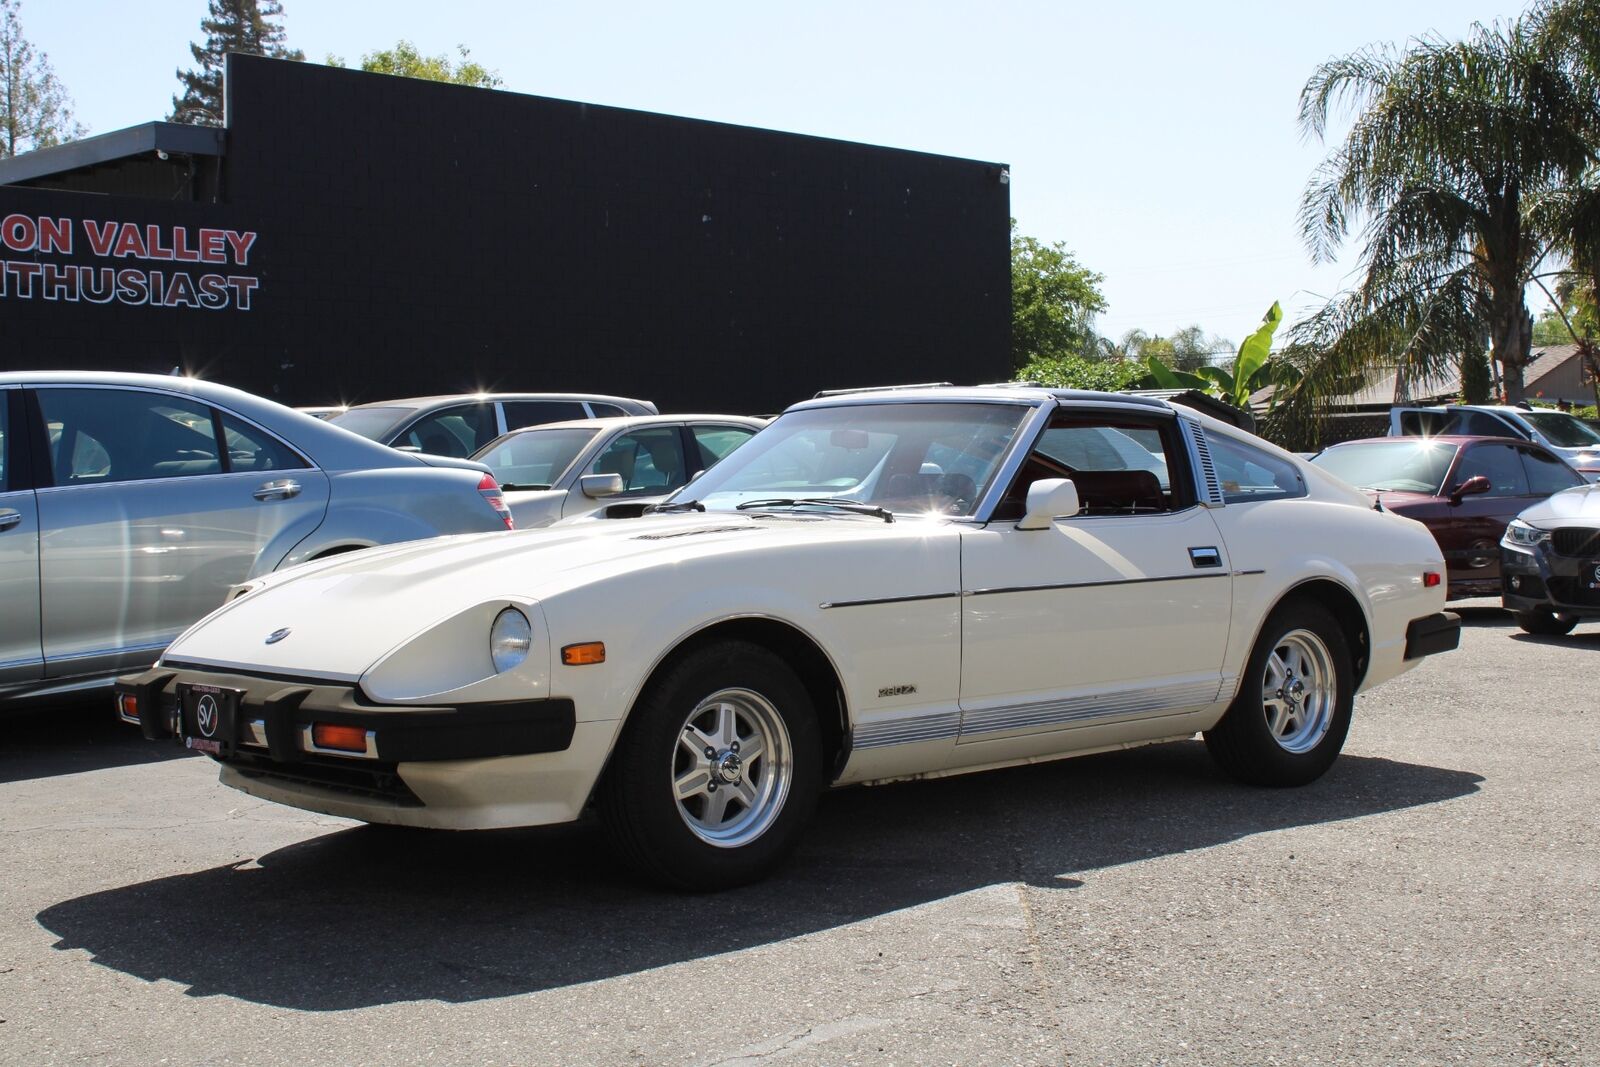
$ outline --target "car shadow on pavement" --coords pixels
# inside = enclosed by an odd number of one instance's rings
[[[1356,818],[1445,801],[1477,792],[1480,775],[1371,757],[1344,756],[1322,780],[1300,790],[1253,790],[1221,777],[1196,741],[983,774],[830,793],[795,859],[766,882],[707,898],[655,891],[632,883],[608,858],[604,840],[592,826],[473,833],[419,832],[367,827],[335,831],[248,861],[99,892],[50,906],[36,916],[63,950],[84,949],[101,965],[150,981],[174,980],[196,997],[220,994],[290,1009],[325,1011],[417,1000],[460,1002],[502,997],[609,978],[828,930],[983,887],[1018,882],[1069,892],[1100,869],[1212,846],[1275,830]]]
[[[80,697],[4,714],[5,729],[0,735],[0,784],[22,781],[191,756],[174,743],[155,744],[145,740],[138,728],[117,720],[108,690],[93,698]]]

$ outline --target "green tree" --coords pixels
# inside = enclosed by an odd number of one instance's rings
[[[19,21],[19,0],[0,0],[0,158],[9,158],[21,152],[48,147],[83,136],[86,130],[73,119],[70,98],[57,79],[45,53],[36,53],[24,35]]]
[[[1565,33],[1552,30],[1557,17],[1589,27],[1600,18],[1596,0],[1540,0],[1528,13],[1511,22],[1474,26],[1461,42],[1430,36],[1414,39],[1404,51],[1376,46],[1322,64],[1301,91],[1300,126],[1307,135],[1324,141],[1335,107],[1349,106],[1354,124],[1309,181],[1301,207],[1301,233],[1315,261],[1331,262],[1354,227],[1360,226],[1365,240],[1358,283],[1294,330],[1295,349],[1307,359],[1296,444],[1307,444],[1332,394],[1386,366],[1414,377],[1442,370],[1487,344],[1510,399],[1519,400],[1533,330],[1523,295],[1548,247],[1529,224],[1528,211],[1544,191],[1569,182],[1594,156],[1588,136],[1600,103],[1580,82]]]
[[[393,48],[363,54],[360,67],[363,71],[492,89],[504,84],[499,74],[471,60],[469,50],[463,45],[457,45],[458,60],[453,61],[446,53],[426,57],[411,41],[401,40]],[[343,58],[329,55],[327,65],[341,67],[345,66]]]
[[[199,125],[221,126],[223,122],[223,76],[225,55],[232,52],[303,61],[304,53],[287,47],[285,30],[281,23],[284,9],[280,0],[209,0],[209,14],[200,24],[206,39],[204,44],[189,44],[197,69],[176,71],[183,91],[173,98],[171,121]]]
[[[1097,337],[1093,328],[1094,317],[1108,307],[1099,287],[1104,277],[1079,264],[1062,242],[1046,245],[1036,239],[1018,234],[1014,218],[1011,223],[1012,335],[1013,365],[1019,368],[1038,358],[1096,355]]]

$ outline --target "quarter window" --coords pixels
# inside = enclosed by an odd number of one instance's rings
[[[55,485],[76,485],[216,474],[222,471],[210,408],[195,401],[163,394],[133,390],[42,388],[37,393],[48,435],[49,453]]]
[[[273,471],[305,468],[309,465],[289,448],[260,429],[245,423],[228,414],[221,414],[222,428],[228,451],[229,471]]]
[[[1222,490],[1225,504],[1237,504],[1305,496],[1307,491],[1299,470],[1292,462],[1273,455],[1265,450],[1230,437],[1208,432],[1206,440]]]

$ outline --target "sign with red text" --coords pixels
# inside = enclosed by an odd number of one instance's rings
[[[0,298],[100,304],[116,303],[167,308],[250,311],[260,278],[247,271],[258,234],[254,231],[43,216],[12,213],[0,222]]]

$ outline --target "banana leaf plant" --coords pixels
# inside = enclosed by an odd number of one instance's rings
[[[1275,386],[1269,406],[1274,406],[1280,394],[1293,389],[1301,380],[1301,372],[1289,362],[1271,357],[1271,340],[1283,317],[1280,304],[1275,301],[1257,329],[1244,340],[1230,368],[1206,366],[1191,372],[1170,368],[1153,356],[1148,360],[1149,373],[1140,385],[1153,388],[1195,389],[1217,397],[1240,408],[1248,408],[1253,394],[1269,386]]]

